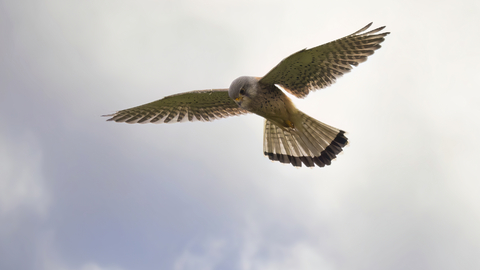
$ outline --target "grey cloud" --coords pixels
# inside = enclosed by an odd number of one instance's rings
[[[474,73],[476,65],[475,9],[444,2],[435,10],[421,1],[402,5],[372,1],[350,10],[334,2],[317,11],[318,4],[303,3],[275,3],[274,12],[268,8],[273,2],[259,2],[252,14],[241,2],[232,5],[221,2],[166,2],[114,3],[4,1],[0,10],[1,43],[0,82],[1,168],[0,187],[6,187],[0,200],[0,258],[0,269],[209,269],[477,269],[479,248],[478,149],[478,80]],[[106,122],[99,116],[178,92],[228,86],[232,79],[242,75],[260,76],[284,57],[303,47],[311,47],[354,31],[371,20],[392,32],[377,54],[332,86],[295,103],[320,120],[347,130],[351,143],[329,168],[311,170],[272,163],[262,155],[262,119],[253,115],[211,122],[164,125],[129,125]],[[14,197],[16,185],[26,184],[26,192]],[[453,22],[445,19],[449,13],[458,15]],[[338,20],[338,10],[348,19]]]

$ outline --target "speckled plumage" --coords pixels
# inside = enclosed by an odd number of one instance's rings
[[[108,121],[132,123],[171,123],[187,121],[210,121],[236,115],[249,113],[246,110],[239,108],[237,104],[228,97],[227,89],[212,89],[206,90],[194,91],[172,95],[156,101],[139,106],[117,112],[111,115],[105,115],[112,116]]]
[[[283,60],[263,77],[240,77],[233,81],[229,89],[194,91],[169,96],[151,103],[120,111],[111,115],[110,121],[133,123],[167,123],[187,121],[210,121],[230,116],[252,113],[262,116],[266,119],[264,129],[264,154],[272,160],[291,164],[297,167],[304,165],[309,167],[330,165],[332,161],[348,142],[343,131],[325,124],[309,116],[297,109],[288,96],[277,86],[281,86],[284,90],[299,98],[306,97],[310,91],[326,87],[332,84],[338,78],[365,60],[379,48],[388,32],[379,33],[384,27],[365,32],[371,25],[371,23],[355,33],[334,41],[309,49],[305,49],[291,55]]]

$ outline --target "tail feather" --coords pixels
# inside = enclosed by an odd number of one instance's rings
[[[301,166],[301,162],[300,157],[304,155],[296,142],[292,140],[291,134],[285,134],[274,124],[267,120],[265,124],[264,135],[264,153],[269,156],[269,159],[283,163],[290,163],[295,166]],[[266,152],[265,149],[271,149],[271,151]]]
[[[295,129],[289,130],[283,129],[270,121],[266,119],[264,133],[264,154],[268,156],[270,160],[283,162],[297,167],[301,167],[302,163],[308,167],[312,167],[316,165],[320,167],[331,164],[331,160],[335,159],[342,149],[349,141],[345,136],[345,132],[323,123],[299,111],[301,118],[301,126],[297,125]]]

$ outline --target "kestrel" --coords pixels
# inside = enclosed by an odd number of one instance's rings
[[[216,89],[186,92],[169,96],[153,102],[114,113],[108,121],[132,123],[167,123],[189,121],[210,121],[230,116],[253,113],[265,118],[263,147],[264,154],[271,160],[299,167],[303,164],[309,167],[330,165],[332,160],[339,154],[348,141],[343,131],[323,123],[309,116],[297,109],[291,100],[281,89],[299,98],[304,98],[312,91],[326,87],[334,83],[337,78],[350,71],[353,67],[364,61],[378,49],[389,32],[379,33],[385,26],[366,32],[371,23],[352,34],[328,43],[309,49],[303,49],[287,57],[263,77],[253,77],[243,76],[234,80],[228,89]]]

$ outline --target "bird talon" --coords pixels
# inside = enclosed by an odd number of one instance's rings
[[[285,121],[288,126],[289,127],[293,129],[295,129],[295,127],[293,123],[294,122],[289,121],[291,120],[287,120]]]

